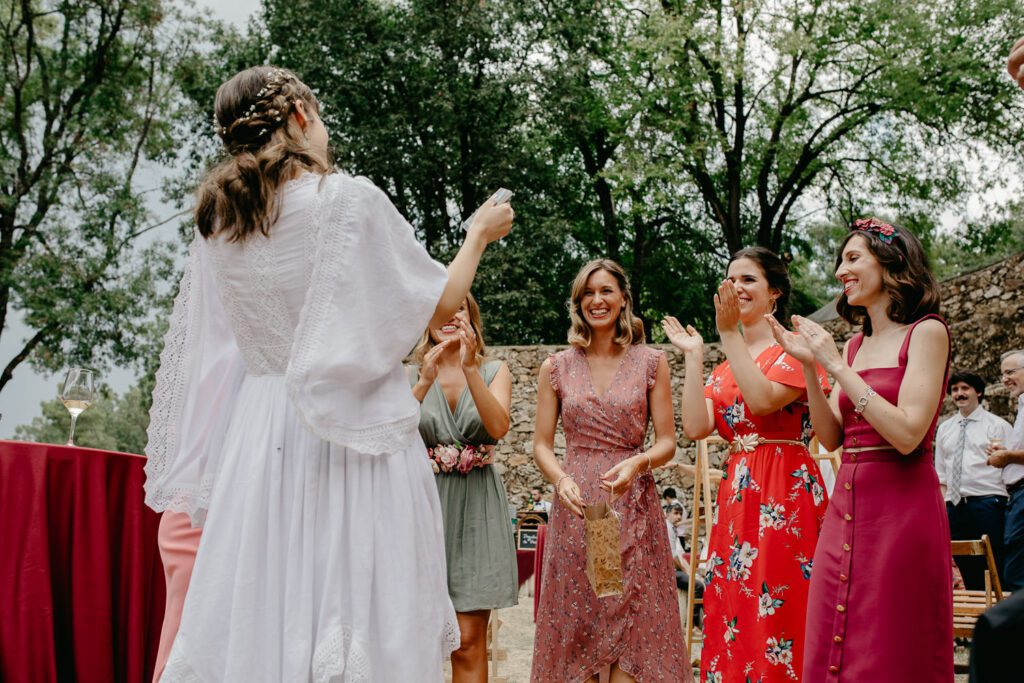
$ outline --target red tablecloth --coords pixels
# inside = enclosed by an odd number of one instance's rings
[[[534,574],[535,552],[533,549],[517,549],[518,583],[520,587]]]
[[[0,679],[6,683],[65,681],[112,681],[149,682],[156,654],[165,600],[164,578],[156,540],[160,516],[143,505],[144,457],[90,449],[0,440]]]

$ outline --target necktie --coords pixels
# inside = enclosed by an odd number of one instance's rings
[[[968,423],[967,419],[962,418],[960,421],[960,430],[954,454],[949,488],[951,500],[954,506],[959,503],[962,497],[960,492],[962,473],[962,468],[966,439],[966,428]]]

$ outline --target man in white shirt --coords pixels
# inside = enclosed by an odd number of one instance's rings
[[[947,382],[947,390],[959,412],[938,426],[935,439],[935,466],[945,499],[951,535],[953,540],[976,539],[987,533],[991,542],[997,567],[1002,571],[1004,529],[1007,495],[1001,470],[988,464],[987,446],[992,439],[1007,440],[1013,430],[1008,422],[986,410],[980,403],[984,397],[985,381],[973,372],[960,371],[952,374]],[[983,590],[986,565],[982,557],[957,557],[956,561],[968,589]]]
[[[550,514],[552,504],[551,502],[543,499],[541,488],[535,487],[530,490],[530,499],[527,503],[527,509],[536,512],[542,512],[546,514]]]
[[[666,526],[676,577],[677,588],[684,591],[688,590],[690,566],[676,532],[676,528],[682,521],[684,514],[684,508],[678,503],[669,505],[666,511]],[[696,599],[702,598],[704,585],[698,577],[695,582]]]
[[[1012,434],[1000,444],[994,442],[988,446],[989,464],[1002,468],[1002,478],[1009,495],[1006,517],[1004,541],[1004,587],[1013,592],[1024,588],[1024,349],[1015,349],[1003,354],[1001,361],[1001,378],[1012,400],[1016,401],[1017,412]]]

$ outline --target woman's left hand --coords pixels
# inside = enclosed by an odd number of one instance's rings
[[[803,339],[814,355],[816,359],[825,369],[828,373],[834,376],[842,369],[845,363],[832,335],[817,323],[801,316],[792,316],[794,329]]]
[[[732,280],[725,279],[720,285],[714,299],[714,303],[716,311],[716,326],[720,334],[738,330],[740,315],[738,295]]]
[[[478,360],[476,352],[477,348],[477,337],[471,325],[467,322],[460,318],[456,318],[460,328],[459,337],[459,355],[461,366],[465,369],[475,369],[478,365]]]
[[[646,456],[641,455],[628,458],[615,465],[601,476],[601,488],[611,493],[613,501],[625,494],[631,482],[646,466]]]

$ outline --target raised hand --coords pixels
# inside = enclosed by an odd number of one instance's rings
[[[671,344],[684,353],[699,352],[703,351],[703,339],[696,329],[689,325],[684,328],[676,318],[671,316],[666,316],[662,322],[662,328]]]
[[[1013,46],[1008,61],[1008,71],[1016,83],[1022,88],[1024,88],[1024,38],[1020,38]]]
[[[488,200],[478,209],[471,225],[467,231],[471,234],[476,234],[480,236],[489,244],[505,236],[510,232],[515,215],[510,203],[495,205]]]
[[[813,352],[802,336],[798,334],[785,329],[772,314],[766,314],[765,317],[771,328],[774,337],[787,354],[802,363],[809,365],[815,363],[815,357]]]
[[[714,299],[716,314],[716,326],[719,333],[737,331],[740,321],[740,313],[738,295],[734,285],[731,280],[725,279],[720,285]]]
[[[831,334],[818,324],[804,317],[794,315],[792,318],[795,331],[801,336],[805,343],[813,353],[817,361],[832,375],[836,375],[845,363],[837,346]]]
[[[461,366],[465,369],[477,368],[478,360],[476,353],[477,347],[477,337],[471,325],[466,321],[460,317],[456,317],[456,322],[460,328],[459,337],[459,356]]]
[[[440,356],[453,340],[449,339],[441,342],[432,347],[425,355],[420,370],[420,380],[431,385],[437,379],[438,371],[438,360]]]

